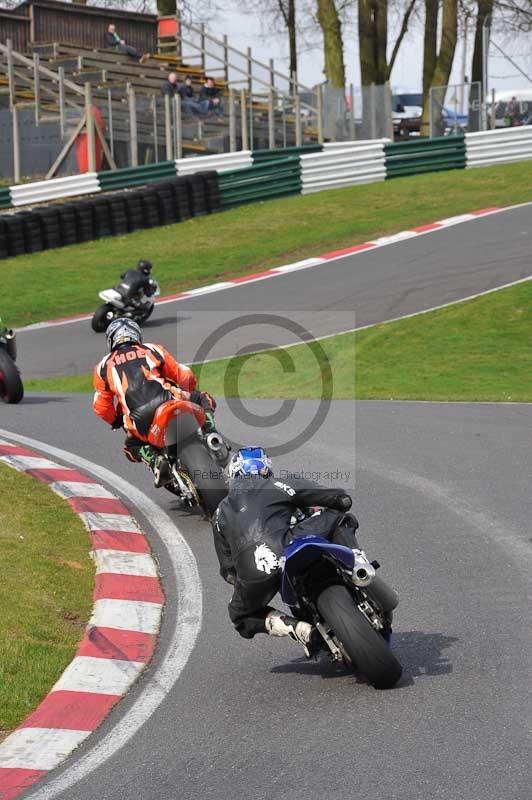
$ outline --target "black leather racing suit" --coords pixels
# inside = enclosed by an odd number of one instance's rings
[[[279,480],[274,477],[266,479],[258,476],[235,478],[231,483],[228,495],[219,505],[212,521],[215,545],[222,577],[229,582],[235,579],[234,593],[229,605],[229,615],[238,632],[245,638],[252,638],[257,633],[266,633],[264,618],[270,609],[268,605],[278,591],[280,583],[279,561],[286,545],[294,536],[318,532],[311,528],[319,522],[319,535],[327,536],[336,543],[358,548],[355,535],[358,524],[354,516],[345,514],[351,506],[351,498],[341,488],[327,488],[309,481],[297,479]],[[329,510],[319,517],[313,517],[305,520],[291,530],[291,520],[296,511],[312,506],[321,506]]]
[[[131,269],[121,274],[121,283],[115,288],[129,301],[138,301],[142,299],[143,295],[150,297],[154,294],[157,288],[157,284],[151,277],[140,270]]]

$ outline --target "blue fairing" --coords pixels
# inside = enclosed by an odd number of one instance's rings
[[[320,536],[305,536],[297,538],[285,548],[281,588],[281,595],[284,602],[294,607],[298,601],[293,585],[293,579],[305,571],[310,564],[326,556],[335,560],[344,568],[352,570],[354,566],[354,553],[350,548],[333,544]]]

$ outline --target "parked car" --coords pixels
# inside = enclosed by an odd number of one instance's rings
[[[422,93],[400,93],[392,95],[392,117],[394,136],[400,138],[405,138],[413,134],[419,135],[421,122],[423,99]]]

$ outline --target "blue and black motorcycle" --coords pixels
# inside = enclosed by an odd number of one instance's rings
[[[343,663],[362,675],[377,689],[391,689],[401,677],[402,667],[391,651],[391,640],[393,611],[398,603],[397,594],[375,573],[379,562],[369,560],[363,551],[332,543],[318,535],[298,535],[285,549],[281,564],[282,572],[281,595],[283,600],[291,609],[295,617],[313,624],[323,639],[323,649],[329,650],[334,660]]]

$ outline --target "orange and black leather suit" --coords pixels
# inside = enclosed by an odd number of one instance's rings
[[[103,358],[95,368],[93,381],[95,391],[93,403],[93,411],[108,424],[118,428],[122,423],[128,435],[125,451],[134,460],[138,460],[138,449],[145,443],[152,443],[149,437],[150,427],[155,413],[163,404],[180,399],[189,400],[189,394],[196,388],[196,378],[190,368],[176,361],[166,349],[158,344],[125,343]]]

